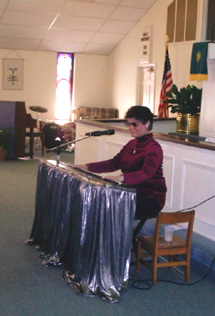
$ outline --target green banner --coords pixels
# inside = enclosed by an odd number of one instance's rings
[[[191,60],[190,74],[189,79],[190,81],[199,80],[207,80],[208,78],[207,59],[208,46],[208,42],[197,42],[199,43],[194,43],[193,46]]]

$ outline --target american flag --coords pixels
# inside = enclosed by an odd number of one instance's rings
[[[171,68],[168,50],[168,47],[166,47],[166,51],[164,69],[162,83],[161,91],[160,96],[160,101],[158,111],[158,118],[168,118],[169,116],[169,112],[167,107],[168,105],[168,103],[164,103],[163,101],[168,99],[168,97],[166,95],[167,92],[171,91],[173,83],[172,76]]]

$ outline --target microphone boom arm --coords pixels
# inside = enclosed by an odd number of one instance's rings
[[[52,148],[46,151],[48,153],[54,151],[56,151],[60,149],[60,150],[64,149],[67,145],[69,145],[73,143],[75,143],[82,140],[90,137],[90,135],[88,136],[89,135],[85,136],[84,136],[74,140],[68,142]]]
[[[60,145],[54,147],[46,151],[47,153],[52,152],[56,152],[57,154],[57,164],[59,164],[60,160],[60,155],[61,151],[67,147],[69,145],[85,139],[94,136],[108,135],[112,135],[116,132],[113,130],[107,130],[103,131],[97,131],[89,133],[85,133],[87,134],[84,136]]]

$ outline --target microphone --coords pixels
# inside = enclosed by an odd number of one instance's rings
[[[115,131],[113,130],[106,130],[102,131],[95,131],[84,134],[87,136],[95,136],[93,137],[97,136],[106,135],[111,135],[115,134]]]

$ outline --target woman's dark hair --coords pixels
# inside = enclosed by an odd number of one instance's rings
[[[149,121],[150,123],[148,128],[150,132],[151,129],[152,131],[153,123],[153,114],[148,107],[137,105],[135,105],[128,109],[128,110],[125,115],[125,119],[132,118],[133,118],[139,121],[143,124],[147,123]]]

